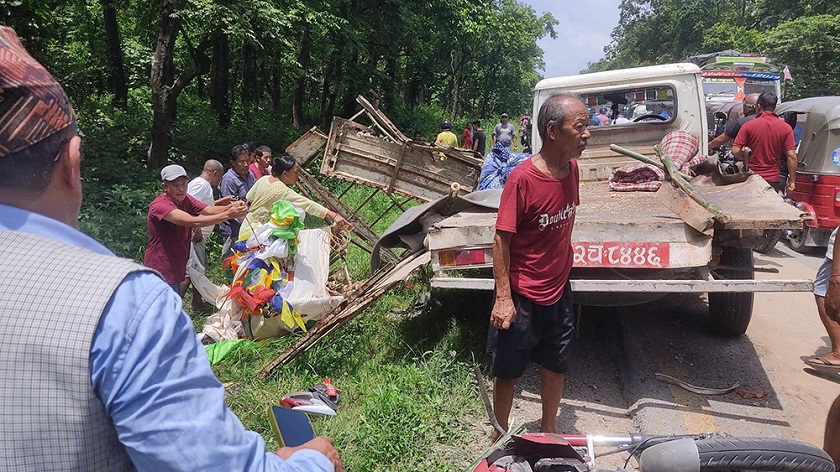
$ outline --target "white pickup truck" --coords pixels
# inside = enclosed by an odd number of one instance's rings
[[[787,204],[757,175],[740,183],[725,185],[711,176],[696,176],[690,183],[705,198],[732,216],[726,224],[717,222],[703,233],[693,228],[665,206],[655,192],[610,192],[607,181],[615,169],[634,161],[609,149],[612,143],[652,158],[653,148],[671,130],[685,130],[701,138],[699,153],[707,153],[707,125],[700,70],[695,64],[671,64],[547,79],[536,84],[532,120],[537,124],[540,107],[549,96],[560,92],[576,94],[589,106],[608,109],[613,124],[589,128],[592,134],[586,150],[578,160],[580,171],[580,202],[573,232],[574,264],[570,279],[577,304],[611,306],[638,304],[676,292],[708,293],[711,324],[716,332],[726,335],[743,335],[751,318],[754,292],[781,291],[811,291],[812,280],[756,280],[752,248],[763,241],[763,231],[769,229],[802,228],[803,216],[799,210]],[[492,290],[492,243],[500,190],[448,196],[408,210],[380,239],[377,247],[405,247],[414,252],[429,250],[434,274],[431,285],[442,288]],[[532,138],[535,153],[542,145],[536,130]],[[376,249],[371,267],[380,265]]]

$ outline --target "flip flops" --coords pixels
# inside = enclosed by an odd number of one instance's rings
[[[830,372],[840,372],[840,362],[833,362],[827,359],[826,356],[822,356],[806,360],[805,364],[814,369],[819,371]]]

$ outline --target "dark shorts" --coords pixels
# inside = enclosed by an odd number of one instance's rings
[[[785,185],[783,182],[779,181],[780,182],[767,182],[777,193],[781,193],[783,194],[785,189]]]
[[[512,296],[516,312],[514,320],[510,328],[506,330],[500,330],[491,326],[488,333],[487,353],[492,358],[491,375],[502,379],[515,379],[522,376],[530,360],[555,373],[565,373],[567,369],[567,359],[569,348],[574,332],[574,313],[571,290],[567,284],[560,300],[549,306],[539,305],[513,291]]]

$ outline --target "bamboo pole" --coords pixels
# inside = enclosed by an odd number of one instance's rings
[[[695,190],[677,171],[669,157],[660,146],[656,145],[654,149],[657,155],[660,159],[671,179],[677,186],[691,198],[710,212],[721,223],[726,224],[731,221],[731,216],[716,205],[708,201]]]
[[[652,165],[664,171],[666,170],[663,165],[663,164],[647,157],[641,154],[627,149],[622,147],[615,144],[611,144],[609,148],[613,151],[635,159],[640,161],[644,163]],[[678,173],[681,177],[687,181],[691,180],[692,176],[679,172]]]

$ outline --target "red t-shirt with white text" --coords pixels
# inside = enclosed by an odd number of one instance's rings
[[[165,216],[174,210],[179,209],[193,216],[198,216],[207,205],[197,200],[188,194],[179,206],[164,193],[154,199],[149,208],[147,224],[149,235],[149,242],[144,255],[144,266],[154,269],[162,275],[167,284],[177,284],[185,280],[186,267],[189,256],[192,228],[175,224],[165,220]]]
[[[510,266],[509,270],[511,289],[538,304],[548,306],[558,301],[561,297],[573,263],[571,238],[576,208],[579,204],[578,167],[575,160],[570,161],[570,173],[565,178],[559,179],[543,174],[529,158],[513,170],[505,183],[501,198],[496,226],[497,230],[513,233],[510,244]]]

